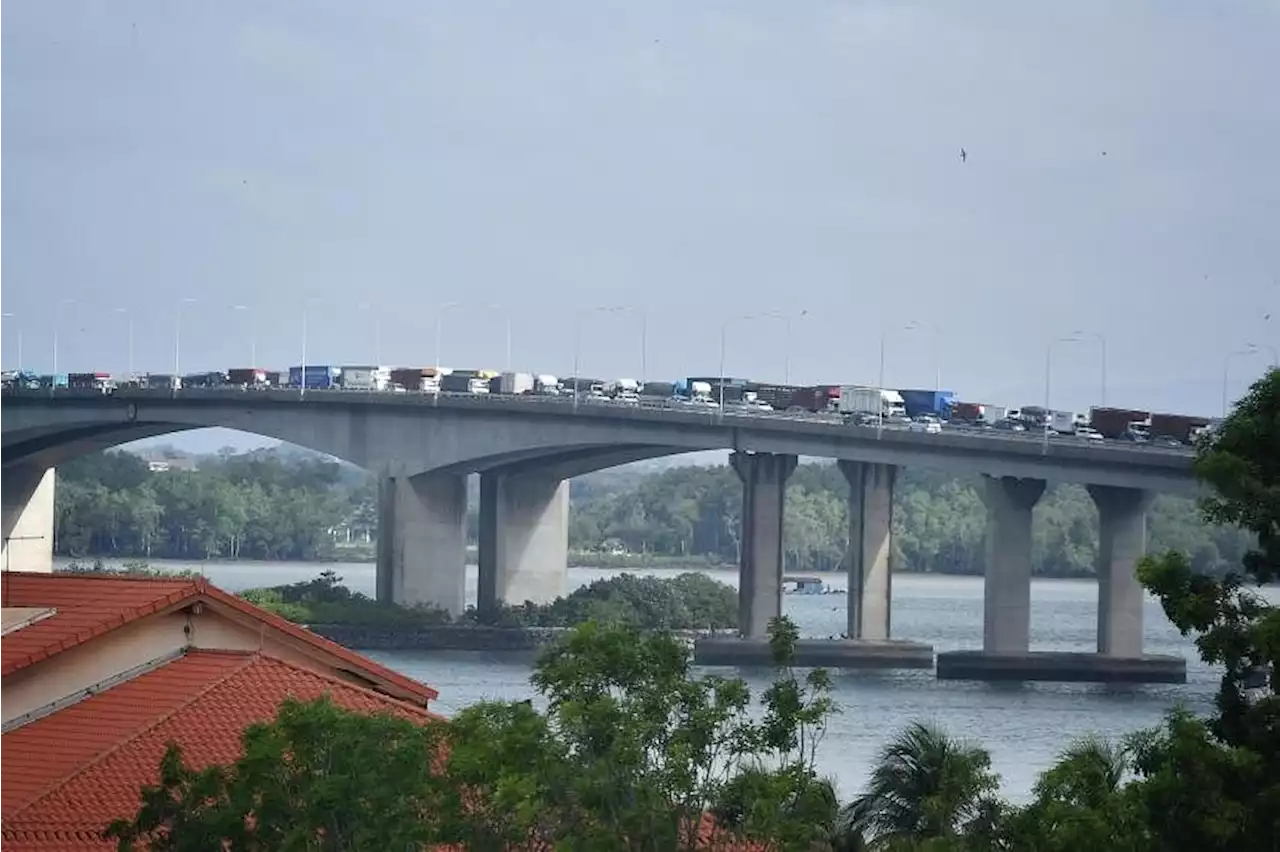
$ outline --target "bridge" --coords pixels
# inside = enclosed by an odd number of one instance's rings
[[[340,391],[218,389],[165,390],[121,389],[111,394],[61,389],[5,394],[3,405],[3,525],[6,550],[29,501],[47,481],[46,471],[73,457],[147,437],[212,426],[254,433],[317,450],[373,471],[380,477],[377,597],[403,604],[431,603],[459,613],[464,601],[466,476],[480,474],[479,603],[545,601],[565,593],[569,478],[621,464],[694,451],[725,449],[744,486],[739,604],[739,633],[757,643],[782,607],[782,517],[787,480],[801,455],[835,459],[850,485],[848,631],[850,639],[875,643],[890,640],[892,502],[896,471],[907,464],[983,476],[989,528],[982,653],[939,656],[939,676],[1035,676],[1029,649],[1031,516],[1048,480],[1084,484],[1098,506],[1100,526],[1097,654],[1058,665],[1054,679],[1176,679],[1165,658],[1143,657],[1142,590],[1132,570],[1145,549],[1145,510],[1155,492],[1196,494],[1191,450],[998,432],[945,431],[941,434],[846,424],[829,418],[672,405],[575,404],[556,398]]]

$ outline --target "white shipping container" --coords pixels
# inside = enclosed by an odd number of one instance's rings
[[[361,390],[385,390],[390,380],[390,369],[376,366],[342,366],[340,376],[340,384],[344,389]]]
[[[502,394],[520,395],[533,392],[535,388],[535,377],[528,373],[512,372],[503,372],[496,380],[496,392]]]
[[[884,410],[884,398],[881,389],[852,386],[841,386],[837,405],[838,411],[843,414],[858,414],[881,415]]]

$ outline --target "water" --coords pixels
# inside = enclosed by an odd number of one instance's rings
[[[1190,642],[1179,636],[1153,599],[1146,600],[1145,649],[1150,653],[1183,655],[1189,660],[1187,685],[1113,686],[1078,684],[984,684],[937,681],[930,670],[835,676],[834,697],[842,712],[831,723],[819,757],[820,769],[835,779],[844,797],[857,793],[878,750],[910,720],[934,720],[954,734],[976,739],[989,749],[1008,797],[1024,800],[1037,776],[1073,738],[1090,732],[1116,737],[1156,723],[1178,701],[1198,713],[1210,710],[1218,675],[1199,661]],[[892,620],[894,636],[930,643],[939,651],[981,647],[983,579],[977,577],[899,575],[894,578]],[[527,664],[500,655],[469,652],[377,652],[369,656],[438,689],[441,695],[434,707],[447,714],[481,699],[513,700],[534,697]],[[1032,584],[1031,649],[1092,651],[1096,643],[1096,583],[1085,580],[1035,580]],[[375,583],[373,564],[242,563],[189,563],[160,561],[151,564],[164,569],[194,568],[228,591],[311,579],[328,567],[337,572],[351,589],[373,595]],[[791,596],[784,597],[784,609],[807,637],[839,636],[845,625],[845,596]],[[571,588],[616,572],[584,568],[569,569]],[[478,575],[472,565],[467,575],[467,600],[474,603]],[[736,586],[736,572],[712,571],[714,578]],[[767,682],[759,674],[742,673],[757,690]],[[844,576],[825,575],[827,582],[840,587]]]

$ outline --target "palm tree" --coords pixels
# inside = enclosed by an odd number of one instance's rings
[[[1035,784],[1036,801],[1054,801],[1086,808],[1100,808],[1119,790],[1128,769],[1128,754],[1123,747],[1105,738],[1094,735],[1088,735],[1073,742],[1063,751],[1055,765],[1045,772]]]
[[[990,756],[984,749],[954,740],[935,725],[915,721],[883,749],[871,775],[867,791],[848,805],[843,816],[842,825],[866,838],[870,848],[886,848],[910,841],[957,836],[973,823],[984,821],[991,811],[992,794],[998,789],[998,777],[990,771]]]

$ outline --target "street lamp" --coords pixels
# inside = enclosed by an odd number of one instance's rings
[[[23,349],[23,331],[20,325],[17,330],[17,372],[22,373]],[[7,319],[17,319],[17,315],[9,312],[3,312],[0,316]]]
[[[54,385],[56,385],[56,378],[58,374],[59,358],[59,339],[62,314],[62,309],[69,305],[79,305],[78,300],[70,298],[63,298],[57,305],[55,309],[55,318],[53,332],[53,365]]]
[[[882,397],[877,414],[877,439],[882,435],[884,402],[883,398],[885,379],[886,345],[887,331],[882,329],[879,350],[879,370],[877,388]],[[925,324],[915,320],[911,320],[900,329],[904,331],[913,331],[927,329],[933,331],[935,342],[934,350],[935,358],[935,392],[940,388],[940,358],[937,343],[939,332],[938,327]]]
[[[127,376],[132,379],[134,372],[134,327],[132,314],[128,308],[118,307],[112,310],[112,314],[122,315],[125,317],[127,325]]]
[[[1054,345],[1058,343],[1070,343],[1079,342],[1083,339],[1078,331],[1069,335],[1051,340],[1046,347],[1044,409],[1045,415],[1049,417],[1050,407],[1051,376],[1052,354]],[[1045,422],[1042,426],[1042,452],[1047,454],[1049,441],[1049,424]]]
[[[771,319],[780,321],[784,323],[784,383],[789,385],[790,358],[791,316],[774,311],[728,317],[722,322],[720,330],[720,380],[719,401],[722,415],[724,400],[726,346],[727,327],[734,322],[747,322],[762,319]],[[799,317],[807,317],[807,311],[801,311]]]
[[[616,313],[638,310],[630,306],[593,306],[579,311],[575,314],[574,337],[574,361],[573,404],[575,412],[578,405],[582,327],[582,321],[585,315],[591,313]],[[642,318],[641,340],[642,356],[642,376],[647,366],[644,362],[647,357],[647,322],[643,311],[639,311]]]
[[[1097,331],[1076,330],[1071,333],[1071,337],[1080,339],[1091,338],[1099,344],[1100,352],[1100,406],[1105,407],[1106,403],[1108,354],[1106,337]]]
[[[175,357],[174,366],[174,371],[175,379],[180,379],[181,375],[180,364],[181,338],[181,326],[183,305],[194,304],[197,300],[191,297],[185,297],[178,301],[175,312],[175,348],[174,353]]]
[[[257,369],[258,365],[256,351],[256,324],[252,307],[244,304],[235,304],[231,306],[231,310],[235,312],[246,312],[248,319],[251,350],[250,368]]]
[[[937,326],[912,320],[902,330],[907,331],[929,331],[932,336],[932,351],[935,369],[935,392],[940,390],[940,359],[941,355],[940,348],[941,329]]]

